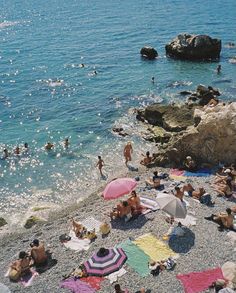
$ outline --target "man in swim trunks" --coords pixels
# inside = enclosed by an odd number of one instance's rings
[[[131,161],[132,160],[131,155],[132,152],[133,154],[133,150],[131,142],[129,142],[125,145],[123,153],[125,158],[125,163],[127,167],[128,160],[129,161]]]
[[[34,263],[36,266],[39,265],[43,265],[47,263],[47,256],[43,242],[39,242],[39,240],[37,239],[33,239],[35,240],[31,243],[31,247],[30,254],[31,256],[34,261]]]
[[[219,229],[226,228],[233,229],[234,216],[232,214],[232,210],[229,208],[227,208],[226,211],[226,213],[221,213],[217,215],[212,214],[210,217],[205,217],[205,219],[214,221],[220,225]]]

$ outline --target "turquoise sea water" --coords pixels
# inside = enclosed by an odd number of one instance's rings
[[[181,99],[177,92],[194,88],[200,83],[217,87],[222,93],[222,99],[236,100],[236,65],[229,63],[229,59],[236,54],[236,49],[226,48],[227,42],[236,42],[236,0],[230,0],[194,0],[165,0],[95,1],[73,0],[69,1],[57,0],[39,1],[27,0],[1,1],[0,20],[0,154],[6,146],[12,152],[16,145],[22,146],[24,142],[29,142],[30,152],[19,157],[11,156],[9,160],[2,160],[0,164],[0,212],[20,212],[41,201],[54,202],[61,205],[79,199],[104,182],[99,176],[95,167],[98,154],[102,154],[106,164],[105,171],[109,178],[125,170],[122,155],[122,148],[126,140],[112,134],[110,130],[114,124],[122,126],[131,133],[136,121],[127,114],[129,108],[143,105],[156,101],[166,102]],[[218,76],[215,71],[218,63],[188,62],[166,59],[164,45],[181,32],[205,34],[222,39],[223,46],[221,56],[222,73]],[[139,51],[144,44],[156,47],[160,57],[154,61],[145,61],[140,58]],[[145,144],[137,138],[133,137],[135,144],[135,158],[137,162],[141,151],[145,148]],[[48,141],[55,142],[55,150],[48,155],[42,147]],[[70,137],[71,145],[69,151],[65,151],[60,143],[66,137]],[[55,79],[60,79],[61,83],[54,83]],[[155,76],[155,85],[150,81]],[[79,67],[81,63],[85,64],[84,68]],[[92,73],[97,70],[97,76]]]

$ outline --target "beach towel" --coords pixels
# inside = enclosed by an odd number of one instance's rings
[[[192,272],[187,274],[179,275],[176,276],[182,283],[184,287],[186,293],[194,293],[201,292],[209,288],[212,284],[214,282],[218,279],[224,279],[223,274],[221,268],[216,268],[214,269],[208,270],[200,272]]]
[[[97,290],[100,290],[101,286],[101,282],[105,279],[102,277],[89,276],[87,277],[81,278],[80,280],[88,284],[93,288]]]
[[[101,227],[102,222],[99,221],[92,217],[88,217],[90,218],[86,218],[85,220],[81,221],[81,224],[89,231],[93,231],[91,230],[95,229],[95,232],[98,233],[99,231],[100,225]]]
[[[184,170],[175,169],[171,169],[170,171],[170,175],[179,176],[184,176]]]
[[[212,175],[212,171],[210,169],[204,168],[202,168],[196,171],[197,172],[184,171],[184,172],[183,176],[190,177],[190,176],[195,177],[204,177]]]
[[[177,257],[177,254],[172,251],[165,243],[159,240],[154,236],[152,234],[148,233],[143,235],[139,237],[134,241],[132,242],[135,244],[149,256],[151,260],[156,261],[166,260],[167,259],[172,256],[173,257]]]
[[[196,224],[197,219],[194,217],[188,214],[187,215],[185,219],[175,218],[175,222],[179,223],[177,222],[179,222],[184,226],[186,227],[195,226]]]
[[[123,268],[120,269],[120,270],[108,275],[109,276],[104,277],[106,278],[110,281],[110,285],[111,284],[115,282],[117,282],[118,278],[119,277],[120,277],[127,273],[127,271]]]
[[[61,282],[60,287],[62,288],[66,288],[70,290],[74,293],[95,293],[96,291],[95,289],[91,287],[92,286],[88,284],[83,281],[82,281],[78,279],[71,278],[66,280],[65,280]]]
[[[159,206],[155,200],[147,197],[140,196],[140,202],[141,206],[146,208],[147,209],[152,211],[156,211],[156,210],[160,209]]]
[[[20,282],[24,287],[28,287],[31,286],[33,281],[35,277],[39,275],[35,270],[31,269],[30,268],[30,273],[27,274],[22,277],[21,276]]]
[[[130,240],[126,240],[118,245],[118,247],[121,247],[125,252],[128,258],[126,263],[131,267],[139,274],[143,277],[148,275],[150,271],[148,267],[148,263],[150,259],[148,255],[147,255],[131,241]]]
[[[87,250],[89,249],[90,245],[90,240],[88,239],[78,239],[75,235],[74,231],[71,230],[69,234],[69,235],[71,238],[72,239],[68,241],[63,243],[67,249],[68,248],[69,248],[76,251]]]

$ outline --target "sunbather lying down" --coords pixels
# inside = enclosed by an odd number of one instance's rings
[[[150,272],[153,276],[158,276],[161,271],[166,270],[171,270],[176,264],[176,263],[172,258],[168,258],[166,261],[162,260],[160,262],[156,262],[152,260],[149,262],[149,266]]]
[[[73,230],[76,236],[77,237],[81,239],[83,239],[87,238],[91,240],[95,239],[97,237],[95,231],[95,229],[91,230],[93,231],[88,231],[81,223],[77,222],[73,219],[72,220],[72,232]]]
[[[200,201],[200,202],[209,206],[214,205],[214,201],[213,203],[210,194],[206,193],[205,189],[201,187],[197,189],[194,189],[192,185],[189,183],[182,187],[182,191],[189,196]]]
[[[217,215],[212,214],[210,217],[205,217],[206,220],[210,220],[215,222],[219,224],[220,225],[219,230],[223,230],[224,228],[229,229],[233,229],[234,227],[234,217],[230,208],[227,208],[226,211],[226,213],[221,213]]]

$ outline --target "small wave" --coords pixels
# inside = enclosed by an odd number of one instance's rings
[[[4,21],[0,23],[0,29],[2,29],[8,27],[13,26],[19,23],[20,22],[14,21]]]
[[[236,57],[231,58],[229,59],[229,63],[234,64],[236,64]]]
[[[190,81],[176,81],[172,82],[168,84],[167,83],[167,87],[171,88],[175,88],[183,86],[188,86],[192,85],[192,82]]]

